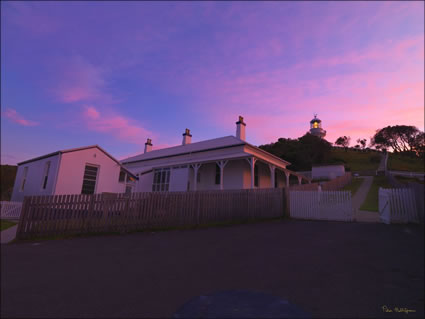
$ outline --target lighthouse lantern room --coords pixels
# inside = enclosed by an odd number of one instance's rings
[[[323,138],[326,136],[326,132],[322,127],[321,119],[317,118],[317,114],[314,114],[314,118],[310,121],[310,133],[321,138]]]

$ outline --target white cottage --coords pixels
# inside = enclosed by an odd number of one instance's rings
[[[149,138],[145,144],[145,153],[120,161],[126,168],[138,177],[135,192],[162,191],[212,190],[227,189],[239,189],[284,187],[289,184],[289,175],[297,175],[299,184],[304,179],[310,182],[309,179],[286,168],[290,163],[246,142],[245,137],[246,125],[243,121],[243,117],[239,117],[236,129],[236,136],[228,136],[199,142],[191,143],[192,136],[187,128],[183,136],[182,145],[158,150],[152,150],[152,142]]]
[[[56,195],[71,194],[89,194],[107,192],[118,193],[129,192],[135,183],[136,177],[120,164],[121,163],[97,145],[78,148],[63,150],[52,153],[19,163],[11,201],[23,201],[24,196]]]

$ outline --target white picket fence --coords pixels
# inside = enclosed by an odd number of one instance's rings
[[[408,188],[399,188],[387,189],[379,188],[379,208],[380,218],[382,222],[387,224],[394,223],[418,223],[419,219],[413,190]]]
[[[290,216],[293,218],[319,220],[348,221],[352,221],[354,220],[351,196],[351,192],[347,191],[291,191],[289,200],[290,204]]]
[[[0,218],[3,219],[19,219],[21,212],[22,207],[22,203],[20,202],[19,202],[0,201],[0,208],[1,206],[0,213]]]

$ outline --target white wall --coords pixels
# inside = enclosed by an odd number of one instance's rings
[[[345,174],[345,170],[344,165],[330,165],[326,166],[313,166],[312,169],[312,179],[325,178],[327,178],[332,179],[337,177],[342,176]]]
[[[229,160],[224,168],[223,177],[223,189],[241,189],[243,186],[243,167],[241,166],[245,160]],[[220,190],[220,184],[215,184],[216,168],[216,162],[202,164],[200,168],[199,167],[200,180],[197,184],[197,190]],[[193,169],[191,168],[191,172],[189,173],[190,181],[190,189],[193,190],[193,186],[194,182],[193,177]]]
[[[169,191],[186,191],[187,189],[187,185],[189,172],[189,168],[187,167],[174,167],[176,168],[171,168],[170,173],[170,178]],[[191,187],[193,187],[192,184]]]
[[[90,164],[99,166],[97,179],[95,193],[109,192],[116,193],[121,193],[125,192],[125,183],[119,181],[120,166],[103,152],[96,148],[91,148],[62,154],[61,162],[59,170],[58,179],[54,195],[63,194],[81,194],[85,165]]]
[[[59,155],[55,155],[50,157],[20,165],[18,167],[13,191],[11,201],[16,201],[20,202],[24,200],[24,196],[31,196],[52,195],[55,181],[59,158]],[[42,189],[45,170],[45,164],[50,161],[50,166],[46,188],[47,189]],[[24,189],[23,191],[20,190],[22,183],[24,168],[28,166],[28,171]]]
[[[142,175],[139,175],[139,179],[136,183],[136,186],[134,192],[151,192],[152,190],[153,176],[153,172],[149,172]]]
[[[271,182],[271,175],[270,170],[267,164],[257,161],[256,165],[258,165],[258,175],[259,181],[258,188],[270,188],[275,186],[273,185],[272,187]]]
[[[271,175],[270,170],[268,164],[258,161],[257,161],[255,165],[258,166],[258,187],[254,188],[272,188],[271,181]],[[243,189],[251,189],[251,167],[247,161],[245,161],[245,165],[243,165]],[[283,187],[285,179],[282,176],[283,172],[278,172],[278,187],[282,187]],[[279,185],[280,182],[280,186]]]
[[[281,171],[276,169],[277,175],[277,179],[276,177],[277,183],[277,187],[280,188],[286,187],[286,175]]]

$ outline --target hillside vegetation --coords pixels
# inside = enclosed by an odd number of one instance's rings
[[[339,163],[345,165],[346,170],[356,171],[369,170],[377,170],[379,166],[381,159],[381,154],[376,152],[371,151],[367,151],[363,152],[347,149],[348,150],[341,149],[337,149],[333,148],[330,152],[330,163]]]
[[[327,141],[307,133],[307,134],[297,139],[293,139],[279,138],[277,142],[259,146],[264,150],[292,163],[288,168],[295,171],[311,171],[312,165],[343,164],[347,171],[377,170],[381,159],[381,153],[372,151],[362,151],[346,148],[335,148]]]
[[[9,165],[1,165],[0,175],[1,187],[1,201],[5,200],[9,201],[11,197],[13,189],[16,174],[17,170],[17,166]]]
[[[405,171],[418,172],[424,172],[425,170],[425,163],[424,159],[416,157],[390,153],[389,156],[387,165],[389,170]]]

